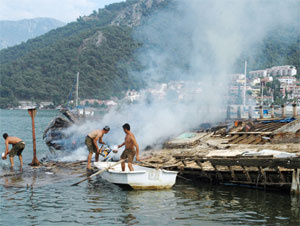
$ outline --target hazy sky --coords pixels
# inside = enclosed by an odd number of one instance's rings
[[[93,10],[97,10],[104,7],[106,5],[117,2],[121,2],[125,0],[0,0],[0,20],[12,20],[29,19],[39,17],[47,17],[54,18],[60,20],[64,22],[70,22],[76,20],[80,16],[88,15],[92,13]]]

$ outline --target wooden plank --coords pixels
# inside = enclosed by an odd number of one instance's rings
[[[289,169],[300,168],[300,157],[288,158],[272,158],[272,156],[245,156],[223,157],[205,157],[193,156],[189,156],[186,158],[183,156],[176,156],[174,157],[178,160],[185,161],[195,161],[204,162],[208,161],[215,165],[226,166],[242,166],[240,165],[248,166],[259,167],[258,166],[273,168],[277,171],[277,167],[281,167]]]
[[[245,134],[241,136],[231,142],[233,144],[235,144],[247,137],[247,134]]]
[[[281,186],[285,185],[289,186],[292,184],[290,183],[285,183],[281,182],[277,183],[273,182],[275,183],[267,182],[265,183],[261,182],[263,183],[258,183],[258,185],[265,186]],[[243,184],[252,185],[256,186],[256,183],[247,181],[229,181],[229,182],[237,184]]]
[[[237,134],[235,135],[233,135],[228,142],[229,143],[233,141],[234,140],[240,136]]]
[[[258,167],[260,166],[266,168],[266,167],[273,168],[277,170],[277,167],[281,167],[289,169],[300,168],[300,158],[268,158],[270,159],[262,158],[208,158],[198,159],[201,161],[209,161],[212,165],[227,166],[249,166]]]
[[[228,134],[233,135],[241,135],[248,134],[246,135],[254,134],[265,135],[269,135],[273,133],[271,132],[266,132],[256,131],[258,132],[255,131],[251,132],[253,131],[249,132],[232,132]]]
[[[257,136],[255,140],[249,144],[258,144],[262,142],[262,140],[261,136]]]
[[[238,143],[243,144],[249,144],[255,140],[256,140],[256,136],[255,135],[251,135],[246,138],[248,139],[245,139]]]

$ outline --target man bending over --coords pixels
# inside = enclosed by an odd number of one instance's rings
[[[91,132],[86,136],[85,143],[89,151],[87,169],[90,170],[91,170],[91,161],[93,153],[95,153],[95,161],[97,162],[99,158],[100,151],[100,147],[99,149],[97,143],[98,142],[101,144],[105,144],[102,140],[103,136],[109,132],[110,128],[107,126],[106,126],[101,130],[95,130]]]
[[[6,159],[8,154],[9,154],[10,164],[11,162],[11,167],[14,167],[14,161],[13,159],[16,154],[19,158],[20,164],[21,169],[23,165],[22,154],[22,153],[25,147],[25,144],[20,138],[16,137],[8,136],[8,134],[4,132],[3,137],[5,140],[5,145],[6,147],[4,155],[2,158],[3,160]],[[12,146],[12,148],[9,152],[9,144],[13,145]]]

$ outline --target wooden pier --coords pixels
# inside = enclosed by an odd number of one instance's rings
[[[196,181],[206,181],[216,183],[227,183],[249,185],[258,188],[284,190],[294,192],[299,194],[300,190],[299,178],[300,166],[300,157],[292,158],[274,158],[270,156],[251,157],[247,156],[233,157],[206,157],[182,155],[175,155],[174,158],[182,163],[184,167],[177,167],[183,177],[192,178]],[[199,167],[188,167],[193,161]]]

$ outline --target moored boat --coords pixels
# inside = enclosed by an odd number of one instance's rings
[[[120,164],[109,169],[102,173],[100,176],[104,179],[110,182],[121,186],[122,187],[130,187],[134,189],[166,189],[170,188],[175,184],[177,175],[177,171],[170,171],[162,169],[157,169],[145,167],[133,164],[134,171],[129,171],[128,167],[126,162],[125,171],[122,171]],[[95,162],[94,164],[99,170],[109,167],[115,163],[113,162]]]

